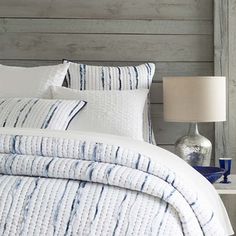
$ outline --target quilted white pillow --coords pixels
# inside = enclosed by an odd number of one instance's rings
[[[13,97],[29,97],[46,98],[50,98],[51,96],[49,87],[53,85],[56,86],[61,86],[63,82],[69,66],[69,63],[65,63],[63,64],[49,66],[31,67],[27,68],[23,67],[19,67],[0,65],[0,97],[6,98]]]
[[[82,90],[126,90],[145,89],[149,90],[152,83],[152,79],[155,71],[155,64],[151,63],[146,63],[141,65],[135,66],[124,66],[120,67],[118,66],[114,67],[104,66],[97,66],[75,63],[71,62],[66,77],[65,82],[65,86],[73,89]],[[150,111],[150,101],[148,96],[144,109],[143,126],[143,133],[144,141],[155,144],[155,140],[151,122]],[[65,59],[64,62],[68,62]]]
[[[143,110],[148,92],[148,90],[135,90],[131,91],[127,90],[119,91],[98,91],[94,90],[82,91],[60,87],[52,87],[52,92],[53,98],[58,99],[74,99],[83,100],[87,101],[87,105],[79,115],[75,117],[67,129],[75,130],[86,131],[111,134],[131,137],[139,140],[143,140]]]
[[[86,104],[87,103],[83,101],[73,100],[52,100],[32,98],[8,98],[4,99],[0,99],[0,127],[18,127],[33,128],[50,129],[54,129],[65,130],[68,126],[71,121]]]

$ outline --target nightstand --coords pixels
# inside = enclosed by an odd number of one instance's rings
[[[214,185],[218,193],[223,201],[229,216],[232,226],[236,232],[236,205],[235,198],[234,194],[236,194],[236,175],[231,175],[228,177],[231,182],[230,184],[225,184],[219,183],[222,179],[222,178],[216,183]]]
[[[236,194],[236,175],[230,175],[228,178],[231,183],[227,184],[220,183],[220,182],[222,179],[222,178],[218,181],[215,183],[214,182],[214,186],[219,194]]]

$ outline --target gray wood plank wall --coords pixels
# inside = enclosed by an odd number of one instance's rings
[[[236,171],[236,124],[236,82],[235,78],[236,72],[236,6],[236,0],[214,0],[214,35],[215,55],[214,66],[216,75],[226,76],[227,80],[227,89],[228,93],[227,102],[227,122],[221,122],[216,124],[215,135],[215,144],[216,162],[218,162],[218,158],[223,157],[229,157],[233,159],[232,171],[235,175]],[[234,231],[236,231],[236,212],[235,195],[222,195],[221,197],[224,203],[229,214]]]
[[[222,122],[216,125],[216,158],[225,157],[229,157],[233,158],[233,172],[236,173],[236,131],[236,82],[235,78],[236,72],[236,18],[236,0],[231,0],[227,1],[221,0],[215,0],[215,38],[214,42],[215,46],[215,75],[222,75],[227,77],[227,88],[228,92],[227,103],[227,122]]]
[[[95,0],[59,0],[55,3],[50,0],[37,1],[29,0],[20,1],[14,0],[0,0],[0,63],[9,65],[30,66],[58,63],[63,58],[82,61],[89,64],[122,65],[138,64],[148,61],[156,63],[156,72],[151,91],[152,101],[152,117],[156,136],[158,144],[167,149],[173,151],[173,145],[177,138],[185,134],[187,128],[187,124],[169,123],[163,122],[162,77],[167,76],[213,75],[213,0],[186,0],[178,1],[168,0],[164,1],[148,0],[129,0],[125,1]],[[199,129],[214,143],[214,124],[202,124]]]

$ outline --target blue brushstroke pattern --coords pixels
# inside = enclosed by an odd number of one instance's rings
[[[134,89],[133,88],[132,83],[132,75],[131,77],[130,67],[127,67],[129,78],[130,90]]]
[[[54,158],[51,158],[51,159],[47,164],[45,167],[44,173],[45,174],[43,175],[48,177],[49,168],[51,163],[53,162]]]
[[[143,191],[143,189],[147,181],[148,177],[148,174],[147,176],[146,174],[145,179],[142,184],[141,187],[140,191]]]
[[[2,127],[5,127],[8,119],[12,111],[13,109],[14,110],[14,108],[18,106],[18,103],[22,101],[22,99],[18,99],[14,105],[14,107],[12,109],[12,110],[11,110],[8,112],[6,117],[2,125]],[[15,99],[13,98],[11,99],[9,99],[9,103],[13,100]],[[7,107],[5,105],[5,107],[3,109]]]
[[[80,90],[83,90],[83,66],[81,63],[79,69],[80,67]]]
[[[105,88],[105,82],[104,73],[104,69],[102,66],[101,71],[102,69],[101,74],[102,87],[104,91]]]
[[[130,208],[130,210],[128,214],[128,222],[126,230],[125,235],[130,235],[128,234],[127,234],[129,229],[130,223],[130,214],[134,205],[136,202],[137,198],[139,194],[137,191],[135,198],[135,199],[132,204]]]
[[[17,127],[16,126],[21,115],[25,108],[30,104],[32,100],[28,100],[30,101],[26,102],[20,110],[15,122],[13,126],[13,127]]]
[[[70,88],[71,88],[71,79],[70,70],[68,69],[66,77],[67,83],[67,87]]]
[[[39,183],[40,177],[39,177],[34,180],[34,187],[30,193],[25,197],[26,199],[24,203],[23,210],[23,218],[21,223],[21,227],[19,236],[23,234],[24,232],[25,223],[27,218],[30,206],[31,200],[34,194],[37,189]]]
[[[62,102],[63,101],[59,101],[57,100],[50,108],[48,113],[47,116],[47,117],[49,116],[48,120],[47,118],[46,118],[41,127],[43,129],[49,128],[48,127],[50,123],[52,118],[53,118],[54,114],[58,108],[59,106]]]
[[[138,154],[138,158],[135,164],[135,168],[138,169],[140,160],[141,158],[141,154]]]
[[[68,234],[70,227],[72,227],[71,223],[73,222],[75,216],[76,216],[80,203],[81,196],[82,194],[81,189],[85,188],[86,184],[86,182],[82,181],[79,184],[79,186],[76,192],[72,205],[71,204],[70,215],[69,220],[68,220],[66,228],[64,235],[68,235]]]
[[[118,147],[115,154],[115,159],[119,158],[118,157],[118,154],[120,149],[119,145]]]
[[[5,218],[6,220],[3,227],[3,234],[2,234],[3,236],[6,230],[9,217],[12,207],[16,193],[18,190],[21,184],[22,180],[21,178],[17,178],[14,185],[12,187],[10,191],[10,197],[8,199],[9,203],[10,201],[10,206],[8,210],[7,214]]]
[[[109,79],[109,89],[110,91],[112,87],[111,86],[111,80],[112,82],[111,74],[110,67],[108,67]]]
[[[95,212],[92,220],[91,220],[89,228],[90,228],[90,231],[88,235],[92,235],[90,234],[91,232],[93,223],[98,213],[99,208],[99,204],[104,190],[104,186],[103,184],[99,195],[99,196],[98,200],[96,204]]]
[[[69,180],[68,180],[65,185],[64,190],[62,194],[60,199],[59,200],[57,204],[56,209],[53,216],[53,235],[55,235],[56,229],[58,225],[59,227],[59,224],[57,224],[58,217],[60,208],[61,208],[63,199],[67,190],[69,182],[71,181]]]
[[[40,99],[32,99],[32,101],[34,101],[32,105],[29,109],[24,118],[21,124],[21,126],[22,128],[28,116],[33,108],[39,100]]]
[[[117,219],[115,226],[113,231],[112,236],[115,236],[116,232],[117,229],[119,224],[121,212],[122,212],[122,208],[125,201],[127,197],[127,193],[126,191],[124,198],[123,198],[119,207]]]
[[[136,66],[133,66],[134,72],[135,72],[136,82],[135,88],[138,89],[138,83],[139,81],[138,76],[138,72]]]
[[[117,67],[118,71],[118,76],[119,74],[118,78],[119,82],[119,90],[123,89],[122,88],[121,77],[121,71],[120,67]]]
[[[86,66],[84,63],[83,68],[83,80],[84,84],[83,89],[86,90]]]

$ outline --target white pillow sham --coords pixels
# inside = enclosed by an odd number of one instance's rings
[[[135,66],[112,67],[106,66],[97,66],[82,64],[71,62],[65,79],[65,86],[73,89],[82,90],[126,90],[145,89],[149,90],[152,83],[152,79],[155,71],[155,64],[151,63],[146,63],[141,65]],[[155,140],[151,122],[150,109],[150,101],[148,96],[144,109],[143,126],[143,133],[144,141],[155,144]],[[69,61],[64,60],[65,63]]]
[[[5,99],[0,99],[0,127],[13,127],[32,128],[51,129],[66,130],[68,126],[71,121],[86,104],[87,103],[83,101],[69,100],[52,100],[32,98],[7,98]]]
[[[49,87],[53,85],[56,86],[61,86],[63,82],[69,66],[69,63],[62,64],[49,66],[29,67],[18,67],[12,66],[0,65],[0,97],[6,98],[13,97],[27,97],[46,98],[50,98],[51,96]]]
[[[83,100],[87,101],[87,105],[81,112],[78,117],[76,116],[71,123],[68,128],[68,130],[76,130],[111,134],[130,137],[139,140],[143,140],[143,111],[148,91],[143,89],[141,90],[135,90],[131,91],[127,90],[119,91],[98,91],[94,90],[82,91],[60,87],[52,87],[52,94],[54,99],[74,99]]]

